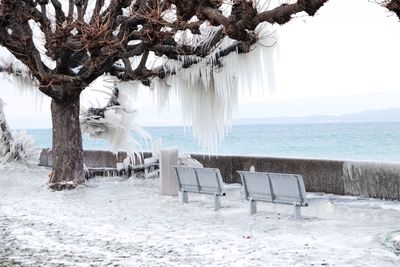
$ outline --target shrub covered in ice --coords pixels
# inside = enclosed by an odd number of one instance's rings
[[[29,164],[38,160],[39,150],[35,147],[35,143],[33,137],[29,135],[24,131],[15,131],[11,132],[6,120],[3,110],[4,103],[0,98],[0,165],[10,162],[17,161],[27,163]]]
[[[24,162],[28,164],[33,163],[37,163],[39,155],[40,149],[36,147],[34,138],[25,131],[13,131],[12,134],[14,140],[12,141],[11,150],[6,157],[2,158],[5,160],[7,157],[7,161],[13,160],[20,161]]]

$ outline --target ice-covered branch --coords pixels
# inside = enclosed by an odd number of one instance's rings
[[[23,132],[11,132],[10,127],[8,126],[4,112],[4,102],[0,98],[0,164],[13,161],[23,161],[28,162],[32,160],[36,160],[37,154],[38,156],[38,151],[35,147],[34,142],[32,137]]]
[[[165,99],[172,87],[182,99],[183,110],[186,111],[185,120],[193,125],[194,132],[202,143],[213,146],[216,138],[224,133],[224,125],[230,121],[232,112],[236,105],[239,90],[250,90],[254,88],[272,88],[274,79],[273,56],[273,47],[277,40],[272,24],[284,24],[296,13],[305,12],[312,16],[328,0],[300,0],[274,7],[262,4],[264,0],[204,0],[200,1],[188,0],[98,0],[94,1],[82,0],[43,0],[31,1],[0,0],[0,45],[5,47],[29,69],[29,73],[36,79],[41,91],[61,103],[79,98],[81,91],[104,74],[109,74],[123,81],[131,81],[136,87],[138,82],[156,89],[159,99]],[[51,59],[51,64],[45,64],[47,59]],[[7,66],[3,66],[3,70],[7,70]]]
[[[195,56],[204,58],[218,49],[220,57],[228,55],[231,50],[221,45],[227,36],[232,40],[239,42],[236,46],[243,53],[250,51],[250,47],[258,40],[254,32],[258,24],[265,22],[282,24],[290,20],[291,15],[304,11],[312,15],[328,0],[299,0],[292,4],[284,4],[273,9],[264,11],[257,7],[259,1],[231,1],[155,0],[145,1],[117,0],[109,1],[99,0],[92,2],[83,0],[71,1],[45,0],[36,1],[26,0],[18,2],[10,0],[2,0],[0,11],[0,28],[2,44],[26,65],[42,85],[52,84],[51,77],[65,76],[79,77],[73,87],[85,87],[106,72],[115,73],[115,63],[121,60],[126,61],[149,51],[153,52],[155,56],[178,60],[183,57]],[[40,27],[45,39],[45,54],[57,63],[56,69],[48,69],[42,62],[36,47],[31,41],[33,34],[27,26],[29,20],[35,21]],[[135,75],[117,75],[126,79],[147,81],[154,76],[162,77],[165,73],[159,71],[162,66],[156,66],[157,72],[146,71],[144,67],[136,67]],[[55,22],[49,21],[53,14]],[[68,5],[65,9],[62,5]]]
[[[110,144],[111,150],[116,153],[120,150],[123,150],[131,154],[135,154],[135,151],[141,148],[140,143],[132,137],[132,131],[142,137],[146,142],[151,140],[150,135],[143,129],[133,122],[138,110],[132,109],[132,103],[129,96],[127,94],[116,87],[115,87],[108,91],[101,91],[110,96],[110,99],[104,107],[81,107],[80,120],[82,131],[88,134],[92,137],[106,139]]]
[[[34,83],[35,83],[35,78],[30,74],[29,69],[25,66],[19,61],[12,56],[6,58],[4,57],[0,57],[0,74],[2,73],[4,74],[12,77],[14,81],[16,86],[22,89],[23,88],[32,88]]]
[[[282,5],[271,10],[265,11],[258,14],[255,19],[255,23],[257,24],[260,22],[267,22],[271,23],[284,24],[290,21],[292,15],[302,12],[306,12],[308,15],[312,16],[329,0],[299,0],[295,3]]]

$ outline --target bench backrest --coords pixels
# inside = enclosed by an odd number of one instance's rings
[[[193,192],[207,194],[216,194],[220,195],[224,194],[224,190],[222,178],[219,169],[215,168],[188,167],[188,166],[174,166],[177,176],[178,185],[180,191]]]
[[[303,206],[307,206],[306,192],[303,179],[301,175],[293,174],[270,173],[262,172],[257,172],[239,171],[244,188],[246,199],[252,198],[253,200],[260,201],[284,204],[293,204]]]

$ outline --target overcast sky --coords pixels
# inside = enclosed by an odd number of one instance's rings
[[[299,116],[323,114],[340,114],[372,109],[400,108],[400,88],[398,68],[396,63],[400,62],[400,23],[398,19],[372,1],[364,0],[331,0],[313,17],[302,16],[278,29],[280,40],[280,54],[277,78],[278,84],[275,94],[258,95],[241,99],[239,109],[235,114],[236,118],[284,116]],[[50,105],[47,97],[35,97],[35,94],[27,92],[23,94],[13,88],[11,83],[1,78],[1,97],[7,104],[6,115],[12,128],[50,128]],[[138,123],[143,125],[176,124],[181,123],[178,106],[173,105],[161,115],[152,106],[152,101],[147,99],[138,104],[139,112]]]

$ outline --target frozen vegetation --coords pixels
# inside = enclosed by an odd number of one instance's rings
[[[35,141],[33,137],[29,135],[24,131],[10,131],[10,128],[8,124],[3,110],[5,104],[0,98],[0,165],[10,162],[18,161],[18,162],[27,164],[31,164],[37,160],[39,155],[40,150],[35,145]]]
[[[300,222],[292,220],[292,207],[260,204],[258,213],[254,216],[248,216],[247,204],[238,185],[228,185],[227,196],[222,199],[222,209],[214,212],[212,197],[189,194],[190,203],[184,206],[177,197],[165,197],[158,194],[158,179],[118,178],[96,178],[76,190],[61,192],[51,192],[47,187],[49,169],[33,169],[14,164],[0,166],[0,266],[111,266],[322,266],[400,266],[400,203],[395,202],[316,194],[309,194],[310,206],[303,209],[304,220]]]
[[[145,61],[145,67],[149,70],[165,71],[166,76],[161,79],[157,77],[151,78],[150,87],[155,105],[161,110],[169,105],[170,101],[178,100],[181,106],[184,123],[191,126],[193,135],[201,146],[214,152],[219,141],[224,138],[231,124],[233,112],[237,110],[239,98],[250,96],[258,91],[272,93],[275,89],[275,82],[276,62],[279,56],[278,35],[277,28],[266,22],[262,22],[253,30],[258,41],[250,47],[248,53],[239,53],[238,48],[224,56],[220,55],[233,47],[238,42],[226,35],[203,57],[192,55],[182,55],[174,59],[169,58],[164,54],[160,56],[151,51]],[[137,143],[127,136],[128,130],[136,130],[137,126],[132,121],[136,115],[136,111],[127,109],[130,100],[125,103],[121,103],[125,110],[110,105],[102,118],[96,118],[83,107],[83,130],[91,135],[108,139],[114,152],[129,140],[131,147],[136,147]],[[180,30],[171,35],[180,46],[188,46],[194,49],[205,48],[215,41],[224,29],[223,25],[213,26],[206,20],[199,28],[199,33],[193,34],[191,29]],[[38,82],[30,73],[28,68],[11,53],[3,49],[0,53],[0,66],[7,68],[10,80],[22,91],[37,91]],[[41,58],[46,66],[51,69],[56,68],[56,62],[42,51],[46,51],[45,37],[38,23],[31,22],[30,26],[34,36],[33,40],[40,53]],[[118,79],[102,74],[99,78],[104,80],[103,84],[106,88],[107,81],[117,82],[120,89],[126,89],[134,94],[142,90],[150,91],[148,87],[143,85],[140,79],[128,82],[122,82]],[[179,20],[174,10],[168,10],[162,13],[164,23],[175,23]],[[140,66],[143,55],[130,57],[125,59],[133,70]],[[254,1],[257,11],[262,12],[270,9],[270,1]],[[232,1],[225,1],[219,8],[225,16],[230,16],[232,9]],[[80,65],[69,70],[76,75],[79,74],[84,65]],[[126,62],[119,60],[113,66],[120,68],[125,66]],[[50,16],[57,16],[51,8],[46,10]],[[125,16],[129,16],[130,9],[126,8],[122,10]],[[93,10],[95,3],[90,1],[88,10]],[[64,10],[68,5],[66,0],[61,0]],[[195,15],[190,22],[195,22],[199,20]],[[197,62],[189,67],[187,62]],[[164,27],[168,33],[172,30],[168,27]],[[130,45],[137,44],[135,39]],[[121,100],[129,98],[125,95]]]
[[[131,159],[135,158],[133,155],[137,153],[138,150],[143,150],[138,140],[134,139],[132,134],[134,133],[147,143],[152,141],[150,134],[134,122],[138,110],[132,108],[133,103],[129,93],[122,91],[115,85],[112,87],[108,87],[107,90],[97,90],[109,96],[110,100],[105,107],[95,106],[92,103],[92,106],[88,108],[81,106],[80,115],[80,124],[83,133],[87,133],[91,137],[98,139],[104,139],[108,141],[110,149],[113,153],[117,153],[120,150],[127,151]]]

